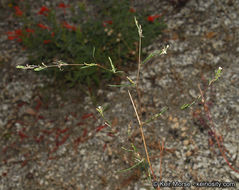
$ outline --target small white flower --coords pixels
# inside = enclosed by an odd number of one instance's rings
[[[167,54],[167,50],[169,47],[169,45],[168,45],[164,48],[163,49],[161,54]]]
[[[222,70],[222,67],[217,68],[220,70]]]

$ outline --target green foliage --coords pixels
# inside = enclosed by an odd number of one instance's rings
[[[144,35],[143,42],[144,46],[149,45],[161,32],[166,26],[160,22],[158,17],[155,21],[148,21],[146,13],[141,13],[131,8],[128,0],[119,1],[117,0],[103,2],[99,0],[86,4],[82,2],[78,3],[78,6],[70,6],[64,9],[64,14],[59,14],[59,7],[55,8],[50,8],[42,14],[25,16],[30,13],[31,8],[28,4],[28,10],[22,11],[25,13],[22,17],[18,17],[24,25],[21,36],[20,35],[22,45],[31,53],[30,60],[30,64],[38,64],[43,62],[47,65],[55,60],[63,60],[69,64],[82,64],[85,62],[90,63],[94,62],[95,64],[66,68],[63,72],[55,68],[43,72],[58,78],[63,78],[72,85],[79,81],[83,82],[87,80],[93,80],[97,85],[102,78],[107,79],[111,78],[113,74],[117,73],[115,67],[121,66],[132,67],[137,59],[136,50],[137,52],[138,36],[134,21],[135,16],[139,19],[144,29]],[[107,68],[109,67],[110,60],[111,72],[94,67],[99,64]],[[37,71],[44,69],[36,68]],[[88,11],[87,7],[91,7]],[[71,18],[67,18],[70,14]]]

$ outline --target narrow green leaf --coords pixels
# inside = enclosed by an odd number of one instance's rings
[[[169,107],[164,107],[161,112],[154,115],[149,119],[144,122],[147,123],[148,123],[152,121],[162,115],[168,108]]]
[[[17,65],[16,68],[21,69],[25,69],[25,66],[23,66]]]
[[[111,66],[113,74],[114,73],[116,73],[116,70],[114,66],[110,57],[107,58],[109,59]]]
[[[93,66],[83,66],[79,69],[85,69]]]
[[[182,110],[187,108],[191,105],[187,104],[185,104],[181,106],[181,108]]]
[[[93,47],[93,58],[95,58],[95,47]]]
[[[117,174],[119,172],[125,172],[129,171],[134,168],[138,166],[145,161],[143,160],[141,160],[141,161],[131,167],[130,168],[118,171],[117,170]]]
[[[123,147],[121,147],[122,149],[129,152],[133,152],[133,150],[130,150]]]
[[[35,68],[34,71],[40,71],[46,68],[42,67],[37,67],[39,68]]]
[[[85,68],[97,66],[97,64],[92,63],[90,64],[84,63],[85,66],[82,66],[81,69],[85,69]]]
[[[146,63],[155,56],[160,55],[161,55],[162,51],[156,50],[154,52],[150,53],[150,54],[142,63],[142,64]]]
[[[131,143],[131,145],[135,152],[137,152],[137,149],[133,143]]]

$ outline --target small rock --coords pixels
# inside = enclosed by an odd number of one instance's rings
[[[2,110],[5,111],[8,109],[8,105],[7,104],[3,104],[2,106]]]
[[[174,129],[178,129],[179,127],[179,123],[178,122],[174,124],[173,124],[172,128]]]
[[[239,174],[233,171],[231,171],[230,174],[232,179],[235,181],[239,179]]]
[[[184,132],[181,134],[181,138],[182,136],[183,138],[187,136],[187,134],[188,133]]]
[[[183,132],[187,131],[187,127],[182,127],[181,130]]]
[[[188,144],[190,143],[189,140],[184,140],[183,142],[184,146],[190,145]]]
[[[193,98],[197,98],[197,95],[195,90],[194,89],[190,89],[189,92],[189,93]]]
[[[192,154],[192,150],[191,152],[190,150],[186,152],[186,157],[190,157]]]
[[[39,182],[40,185],[43,185],[44,181],[41,179]]]

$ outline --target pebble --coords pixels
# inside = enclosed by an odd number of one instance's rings
[[[187,151],[186,154],[187,157],[190,157],[192,155],[192,151]]]
[[[194,89],[190,89],[189,92],[190,95],[195,99],[196,99],[198,95],[197,95],[195,90]]]
[[[185,146],[189,145],[190,141],[188,140],[184,140],[183,142],[184,146]]]
[[[182,127],[181,130],[183,132],[187,131],[189,129],[186,127]]]
[[[182,134],[181,132],[181,137],[183,137],[183,138],[187,136],[187,132],[183,132]]]
[[[198,175],[202,175],[206,179],[211,179],[216,176],[217,180],[228,179],[237,180],[239,176],[223,165],[224,161],[215,155],[214,159],[209,158],[210,152],[207,148],[208,135],[199,131],[196,127],[187,129],[181,118],[186,120],[189,126],[194,126],[190,112],[180,110],[172,106],[172,102],[181,103],[176,101],[180,97],[186,102],[197,97],[197,83],[203,83],[202,77],[206,80],[214,75],[214,71],[219,65],[223,67],[222,77],[212,87],[218,92],[211,112],[218,130],[222,123],[230,127],[230,131],[220,130],[223,136],[234,142],[238,139],[238,117],[239,108],[237,104],[238,90],[237,86],[238,66],[235,52],[239,52],[238,41],[238,36],[233,29],[239,25],[239,12],[235,10],[239,5],[239,1],[233,1],[233,6],[229,6],[221,1],[217,1],[220,6],[216,5],[214,0],[190,0],[185,7],[176,11],[165,0],[159,4],[155,3],[156,13],[165,10],[172,10],[163,17],[168,25],[168,37],[165,41],[170,44],[167,54],[154,59],[144,69],[142,65],[142,77],[140,82],[144,97],[142,99],[148,111],[155,103],[161,106],[167,105],[171,108],[151,126],[144,127],[145,134],[150,133],[149,142],[155,138],[164,138],[165,147],[172,147],[176,149],[175,154],[168,153],[164,155],[163,166],[165,179],[171,180],[176,179],[181,175],[184,180],[189,180],[185,171],[189,167],[184,160],[193,155],[190,142],[186,137],[191,136],[199,149],[195,158],[193,168],[199,170]],[[121,175],[112,175],[112,171],[126,168],[126,165],[121,161],[120,145],[129,145],[127,139],[123,134],[127,134],[128,120],[137,122],[125,87],[117,91],[98,90],[98,96],[104,96],[111,105],[111,109],[106,113],[109,118],[118,116],[119,120],[116,127],[118,134],[117,138],[107,139],[113,151],[106,161],[101,161],[107,153],[102,150],[106,132],[99,133],[89,141],[79,145],[79,153],[74,155],[72,144],[76,138],[82,135],[82,131],[76,129],[73,122],[69,123],[72,127],[72,139],[66,142],[66,146],[60,148],[56,155],[63,154],[61,159],[49,160],[45,150],[43,158],[42,150],[46,148],[54,148],[55,134],[49,135],[47,147],[43,143],[38,145],[34,144],[34,151],[38,152],[36,161],[29,162],[29,166],[19,169],[19,165],[15,164],[7,165],[5,169],[9,171],[7,176],[1,178],[0,189],[8,189],[9,185],[13,189],[22,189],[26,181],[22,180],[29,168],[34,168],[34,174],[38,179],[42,189],[50,189],[53,184],[44,178],[46,171],[51,170],[49,177],[53,176],[63,183],[68,185],[66,189],[72,188],[66,181],[70,180],[71,176],[75,176],[75,187],[79,189],[97,189],[98,180],[95,176],[100,162],[102,166],[102,171],[106,177],[110,176],[110,180],[104,189],[113,189],[112,185],[119,184],[122,179]],[[38,92],[37,87],[43,86],[49,80],[40,77],[29,71],[15,71],[16,64],[24,64],[28,60],[21,54],[13,54],[6,51],[4,55],[15,58],[8,66],[14,71],[10,76],[5,73],[11,73],[4,65],[1,74],[0,88],[5,90],[0,92],[0,127],[8,123],[10,118],[25,119],[33,129],[31,135],[35,135],[43,128],[52,129],[57,123],[46,126],[52,114],[56,114],[55,122],[61,119],[70,114],[64,109],[51,111],[51,102],[48,110],[40,108],[39,113],[49,117],[44,122],[32,122],[30,117],[22,118],[19,112],[12,113],[16,108],[13,99],[25,101],[29,104],[33,104],[34,97]],[[79,104],[70,105],[70,111],[76,111],[80,118],[82,111],[94,112],[90,97],[81,100]],[[180,129],[179,134],[184,140],[181,144],[169,138],[168,130],[173,128]],[[142,179],[129,183],[129,189],[146,189]],[[89,134],[93,134],[94,128],[98,121],[87,124],[90,120],[85,121]],[[152,52],[162,46],[163,42],[156,40],[150,47]],[[227,146],[234,158],[237,153],[237,146],[233,144]],[[168,162],[176,165],[177,171],[168,170]],[[217,31],[217,35],[208,38],[204,35],[211,31]],[[136,81],[136,72],[127,72],[132,80]],[[142,144],[142,139],[138,136],[134,142],[138,145]],[[167,121],[167,114],[175,114],[171,121]],[[6,39],[6,34],[4,38],[0,37],[1,47]],[[13,160],[18,156],[11,148]],[[155,86],[154,86],[148,78],[155,78]],[[231,40],[226,40],[227,33],[231,36]],[[3,19],[0,23],[2,29],[6,24],[1,25],[4,21]],[[152,162],[159,169],[159,163]],[[57,95],[55,100],[62,101]],[[158,155],[153,150],[151,155]],[[175,115],[180,119],[174,121]],[[33,143],[27,147],[31,150]],[[176,35],[177,39],[170,39]],[[86,126],[77,126],[81,129]],[[189,130],[193,129],[192,136]],[[142,151],[141,146],[136,146]],[[72,99],[72,93],[68,96]],[[159,126],[160,130],[154,130]],[[59,189],[58,186],[51,189]],[[52,97],[57,94],[55,91]],[[126,96],[121,95],[126,92]]]

